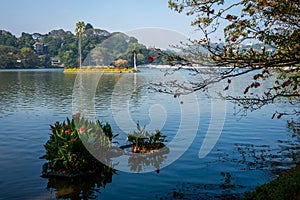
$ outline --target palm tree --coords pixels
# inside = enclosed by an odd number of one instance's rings
[[[81,37],[84,32],[85,32],[86,28],[85,23],[82,21],[80,21],[76,23],[76,27],[75,31],[76,35],[77,36],[79,40],[78,42],[79,56],[79,63],[80,69],[82,64],[82,59],[81,44]]]

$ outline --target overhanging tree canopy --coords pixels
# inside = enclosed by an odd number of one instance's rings
[[[171,84],[178,89],[166,92],[179,93],[188,93],[200,90],[205,90],[210,86],[217,82],[226,81],[227,86],[223,90],[229,90],[231,82],[237,77],[242,75],[249,74],[252,78],[248,85],[242,91],[240,96],[226,96],[225,98],[239,103],[246,109],[255,110],[278,99],[292,103],[300,103],[300,94],[299,90],[300,74],[299,70],[300,62],[300,2],[297,0],[280,0],[276,1],[254,0],[225,1],[223,0],[169,0],[169,7],[176,11],[193,17],[192,25],[202,32],[202,37],[180,47],[185,52],[185,56],[179,58],[194,64],[209,66],[209,69],[191,69],[196,73],[209,75],[202,81],[192,82],[188,85]],[[268,88],[261,94],[256,93],[255,90],[260,87],[263,81],[273,81],[272,86]],[[245,48],[245,44],[250,42],[255,43],[261,43],[261,49]],[[213,41],[212,36],[216,37],[218,33],[223,33],[225,37],[219,37],[220,41]],[[218,70],[217,76],[215,70],[210,70],[226,66],[226,69]],[[203,57],[203,47],[210,53]],[[284,113],[277,113],[277,117],[281,117]],[[297,108],[293,114],[300,114]],[[267,51],[267,48],[272,49],[272,51]],[[163,87],[160,83],[157,87]],[[167,91],[160,88],[159,91]]]

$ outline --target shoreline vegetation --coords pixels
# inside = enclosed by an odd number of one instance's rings
[[[138,39],[132,37],[120,32],[110,32],[98,28],[94,28],[91,24],[86,24],[84,28],[82,21],[78,26],[78,33],[74,33],[61,29],[53,30],[46,34],[36,33],[31,34],[23,32],[20,38],[5,30],[0,30],[0,69],[16,69],[39,68],[43,66],[47,68],[57,67],[74,68],[88,64],[89,65],[112,65],[116,67],[123,67],[141,65],[154,63],[155,64],[187,64],[177,60],[170,60],[168,56],[177,57],[177,52],[171,49],[162,50],[154,47],[147,47],[143,44],[139,43]]]
[[[296,200],[300,199],[300,163],[296,163],[298,164],[294,167],[288,170],[281,173],[279,177],[272,181],[266,183],[262,185],[258,186],[252,191],[246,192],[244,197],[240,199],[245,200],[260,200],[265,199],[280,200],[287,199],[292,200]]]

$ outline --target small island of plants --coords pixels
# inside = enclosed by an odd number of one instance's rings
[[[84,174],[94,173],[106,171],[111,169],[100,162],[92,156],[88,150],[84,147],[83,140],[86,138],[96,138],[105,141],[110,141],[115,137],[112,133],[110,123],[103,124],[98,119],[95,123],[88,120],[78,114],[73,115],[71,119],[67,118],[64,122],[60,123],[58,120],[54,125],[50,125],[51,129],[50,139],[46,143],[44,146],[47,153],[40,158],[45,159],[49,162],[43,166],[42,176],[74,176]]]
[[[51,131],[50,138],[44,146],[46,154],[39,158],[48,160],[43,166],[42,177],[72,177],[90,174],[99,173],[103,174],[108,173],[112,173],[113,169],[103,164],[94,157],[86,148],[84,144],[90,143],[97,147],[96,149],[100,147],[111,148],[113,143],[112,141],[117,135],[113,134],[112,129],[109,123],[103,123],[98,120],[94,121],[89,120],[78,114],[73,115],[71,119],[66,118],[66,121],[61,122],[57,121],[52,125],[50,125]],[[132,153],[152,153],[157,152],[160,148],[164,147],[165,136],[158,129],[155,133],[151,133],[145,130],[145,126],[142,128],[137,122],[137,130],[128,135],[128,141],[133,143],[129,145],[132,149]]]
[[[133,131],[135,132],[129,134],[127,139],[128,139],[129,142],[132,142],[132,152],[135,153],[152,153],[157,151],[165,146],[163,143],[164,141],[165,143],[165,137],[167,137],[163,135],[161,131],[157,130],[153,133],[151,133],[145,130],[146,126],[142,127],[140,125],[138,121],[137,126],[137,131]]]

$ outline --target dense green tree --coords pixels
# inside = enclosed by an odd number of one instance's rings
[[[37,55],[35,53],[31,48],[27,47],[22,47],[20,51],[20,57],[23,69],[24,68],[30,68],[39,67],[41,66],[41,62]]]
[[[0,45],[9,46],[17,47],[17,38],[9,32],[4,30],[0,30]]]
[[[299,86],[300,80],[300,74],[299,70],[300,62],[300,2],[297,0],[270,0],[266,1],[262,0],[240,0],[236,1],[212,0],[169,0],[169,7],[174,10],[180,13],[185,12],[188,16],[192,16],[195,19],[190,24],[202,32],[202,37],[196,40],[192,40],[190,44],[180,47],[187,54],[180,60],[186,60],[201,65],[210,63],[210,67],[231,67],[226,69],[218,70],[218,74],[216,77],[216,70],[193,70],[198,73],[205,73],[209,75],[205,80],[192,83],[188,89],[180,93],[187,93],[205,89],[217,82],[226,81],[228,85],[223,90],[229,90],[231,82],[236,78],[242,75],[248,74],[252,79],[246,87],[242,89],[240,96],[226,96],[225,98],[236,102],[243,106],[243,108],[253,110],[260,108],[265,105],[278,100],[289,102],[298,105],[300,98]],[[273,86],[267,89],[260,95],[256,92],[260,87],[263,82],[273,82]],[[256,50],[252,47],[244,48],[240,47],[250,42],[255,43],[261,42],[263,45],[260,50]],[[199,60],[199,47],[204,47],[209,52],[208,57],[202,57]],[[217,44],[212,39],[218,36],[222,44]],[[287,113],[274,113],[278,118]],[[269,46],[276,51],[267,51]],[[299,114],[299,110],[296,109],[294,113]],[[219,33],[224,33],[222,38]]]
[[[130,45],[134,43],[131,43],[137,41],[128,36],[123,33],[114,33],[110,35],[111,36],[100,43],[93,51],[92,54],[93,55],[92,59],[97,60],[98,60],[98,65],[103,66],[109,65],[113,64],[113,61],[119,59],[123,59],[129,61],[130,61],[126,55],[130,50]],[[134,49],[131,49],[131,53],[129,54],[130,60],[132,56],[133,56],[132,51]],[[132,66],[130,62],[129,65],[131,65]]]
[[[0,69],[10,69],[15,68],[17,64],[17,60],[16,57],[18,56],[19,50],[16,48],[12,46],[8,46],[0,45]]]
[[[38,58],[39,56],[39,61],[40,65],[38,66],[43,67],[47,67],[45,68],[54,67],[52,66],[51,65],[51,57],[47,55],[39,55]]]
[[[20,49],[24,47],[25,47],[29,48],[33,50],[35,41],[32,36],[32,35],[28,33],[22,32],[21,37],[20,36],[17,40],[18,44],[18,48],[20,48]]]
[[[65,44],[61,49],[60,47],[58,55],[59,57],[62,64],[63,62],[64,67],[69,68],[76,68],[78,66],[77,57],[77,51],[78,53],[77,44],[75,43]]]
[[[46,35],[44,36],[42,36],[41,42],[47,45],[49,55],[54,58],[57,54],[58,56],[59,49],[63,47],[64,45],[77,42],[76,41],[76,37],[69,31],[65,31],[61,29],[57,30],[53,30]]]
[[[126,53],[125,53],[118,58],[123,59],[124,59],[128,61],[128,66],[132,67],[134,66],[134,62],[133,57],[135,52],[136,54],[136,64],[139,65],[147,64],[148,63],[149,51],[143,44],[135,43],[138,41],[133,39],[132,39],[127,48]]]
[[[98,29],[87,29],[82,36],[82,57],[85,58],[91,51],[93,49],[98,45],[102,45],[100,44],[106,39],[110,37],[110,33],[104,30]]]

